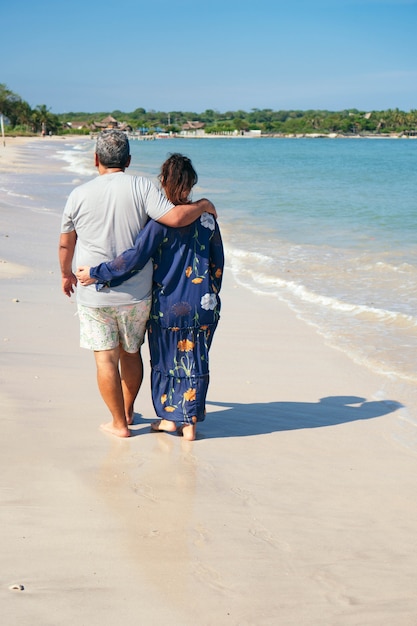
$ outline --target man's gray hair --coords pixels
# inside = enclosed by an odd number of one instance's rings
[[[99,162],[104,166],[110,168],[125,168],[130,154],[130,149],[128,137],[124,132],[116,129],[109,129],[101,132],[98,136],[96,144],[96,152]]]

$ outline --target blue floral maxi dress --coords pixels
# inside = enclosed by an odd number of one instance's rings
[[[211,214],[205,213],[189,226],[176,229],[164,226],[151,220],[137,237],[134,247],[126,251],[113,260],[90,269],[90,276],[109,289],[127,279],[132,273],[140,270],[152,256],[154,264],[151,313],[148,324],[148,337],[151,359],[151,383],[153,404],[158,417],[175,421],[177,425],[195,423],[205,419],[205,403],[209,381],[209,351],[219,318],[221,304],[219,296],[224,266],[224,252],[218,223]]]

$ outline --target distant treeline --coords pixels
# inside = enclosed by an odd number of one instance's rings
[[[34,109],[18,95],[8,89],[5,84],[0,84],[0,113],[3,117],[7,133],[12,132],[15,134],[30,134],[42,132],[50,132],[55,134],[59,132],[62,126],[58,116],[51,113],[45,104],[39,105]]]
[[[253,109],[249,112],[240,110],[221,113],[212,109],[208,109],[201,113],[176,111],[163,112],[138,108],[131,112],[123,112],[119,110],[90,113],[82,112],[73,112],[62,114],[53,114],[46,105],[38,105],[34,110],[19,96],[8,89],[5,84],[0,84],[0,113],[6,118],[7,130],[16,134],[35,133],[43,132],[56,134],[73,133],[87,134],[98,123],[110,115],[120,123],[135,131],[146,133],[165,132],[179,133],[188,122],[202,122],[205,133],[228,133],[258,130],[265,134],[372,134],[407,133],[415,134],[417,130],[417,110],[405,112],[395,108],[381,111],[362,111],[355,109],[348,109],[338,112],[323,110],[305,110],[275,111],[271,109]]]

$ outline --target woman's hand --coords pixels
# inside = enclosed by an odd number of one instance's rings
[[[84,267],[79,267],[76,272],[76,274],[77,280],[82,284],[80,285],[86,286],[92,284],[96,282],[96,280],[90,277],[90,267],[88,266],[82,266]]]

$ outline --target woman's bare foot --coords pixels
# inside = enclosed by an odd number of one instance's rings
[[[194,424],[183,424],[177,428],[177,432],[179,436],[183,436],[185,440],[191,441],[195,440],[196,436],[196,425]]]
[[[131,433],[128,427],[116,428],[113,423],[114,422],[108,422],[110,423],[102,424],[100,425],[100,429],[115,436],[122,438],[125,438],[130,437]]]
[[[176,428],[175,423],[169,420],[161,419],[159,420],[154,421],[156,422],[151,423],[151,431],[156,432],[175,432]]]

